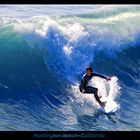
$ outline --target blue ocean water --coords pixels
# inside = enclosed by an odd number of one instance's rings
[[[140,74],[140,46],[140,31],[139,27],[140,21],[140,5],[0,5],[0,123],[0,130],[4,131],[11,130],[22,130],[26,131],[31,130],[99,130],[114,131],[126,130],[131,131],[136,130],[140,130],[140,113],[139,109],[140,103]],[[103,96],[103,99],[108,98],[108,106],[118,105],[119,109],[114,114],[107,114],[99,111],[99,106],[95,100],[93,95],[84,95],[79,92],[78,86],[87,66],[92,66],[95,72],[103,74],[112,78],[111,82],[107,82],[100,78],[94,77],[90,84],[99,88],[99,94]]]

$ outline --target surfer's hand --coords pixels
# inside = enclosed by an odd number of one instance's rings
[[[111,78],[107,78],[107,81],[111,81]]]

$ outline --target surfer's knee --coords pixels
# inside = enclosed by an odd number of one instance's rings
[[[82,94],[82,88],[83,87],[79,86],[79,89]]]
[[[95,90],[94,90],[96,94],[98,93],[98,89],[96,87]]]

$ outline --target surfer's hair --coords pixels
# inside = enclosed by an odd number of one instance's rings
[[[86,70],[91,70],[89,71],[93,72],[93,69],[90,67],[86,68]]]

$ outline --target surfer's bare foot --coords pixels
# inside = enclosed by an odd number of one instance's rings
[[[105,103],[107,102],[101,102],[100,105],[101,107],[105,107]]]

